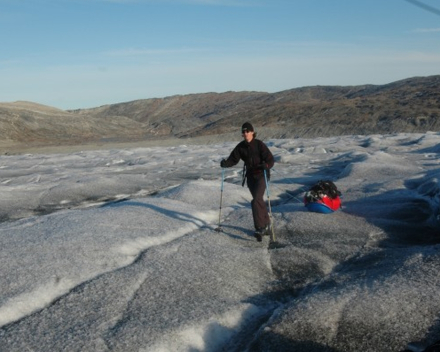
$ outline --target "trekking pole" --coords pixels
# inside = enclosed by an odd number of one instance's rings
[[[222,203],[223,193],[224,183],[224,179],[225,169],[223,168],[222,167],[221,185],[220,205],[219,210],[219,219],[218,224],[219,224],[215,231],[220,232],[222,232],[223,231],[221,227],[221,217]]]
[[[275,240],[275,234],[274,229],[273,218],[271,208],[270,200],[269,183],[267,177],[267,173],[265,169],[264,171],[264,175],[266,186],[266,192],[268,200],[269,212],[270,220],[270,224],[271,232],[270,239],[273,243]]]

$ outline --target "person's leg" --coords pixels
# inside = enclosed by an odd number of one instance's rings
[[[256,179],[251,176],[247,178],[247,180],[249,189],[253,198],[251,202],[252,211],[255,229],[259,230],[264,228],[270,224],[270,220],[266,204],[263,198],[266,188],[264,177],[261,177]]]

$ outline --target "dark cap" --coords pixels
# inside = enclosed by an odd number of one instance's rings
[[[253,126],[249,122],[245,122],[242,126],[241,131],[242,129],[242,133],[244,133],[244,131],[249,131],[253,132],[254,130]]]

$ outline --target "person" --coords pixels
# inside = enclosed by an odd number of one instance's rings
[[[266,205],[263,198],[266,190],[266,182],[264,172],[265,170],[267,179],[270,179],[270,170],[274,164],[274,158],[271,152],[264,142],[256,138],[256,133],[251,123],[245,122],[242,126],[241,130],[244,140],[239,143],[233,150],[227,159],[222,159],[220,165],[223,168],[231,167],[237,164],[240,160],[244,160],[243,179],[243,187],[246,179],[252,198],[251,205],[255,232],[254,236],[258,241],[262,241],[262,235],[269,235],[270,229],[270,219]]]

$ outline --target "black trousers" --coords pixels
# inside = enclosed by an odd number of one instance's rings
[[[251,193],[253,199],[252,199],[251,203],[254,225],[256,229],[262,228],[270,224],[270,219],[267,208],[266,204],[263,198],[266,190],[266,184],[265,180],[264,175],[258,175],[255,177],[252,175],[248,175],[247,180],[247,185]]]

